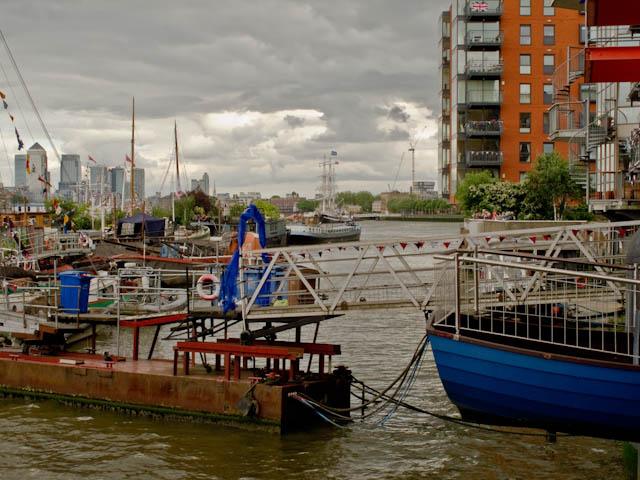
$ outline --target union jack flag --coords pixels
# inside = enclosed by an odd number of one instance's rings
[[[473,2],[471,5],[471,11],[474,12],[487,12],[489,7],[489,6],[487,2],[483,2],[477,1],[479,2]]]

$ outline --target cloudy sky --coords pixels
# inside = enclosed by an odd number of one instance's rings
[[[294,191],[311,197],[319,187],[320,161],[333,150],[338,151],[337,181],[340,190],[385,191],[394,178],[402,156],[412,140],[419,139],[416,148],[416,180],[436,179],[438,82],[438,17],[449,1],[437,0],[351,0],[347,1],[139,0],[2,0],[0,26],[58,152],[80,154],[84,165],[88,155],[108,166],[122,165],[130,149],[132,96],[136,102],[136,165],[146,168],[147,195],[161,188],[173,150],[173,124],[177,121],[181,164],[185,164],[189,178],[198,178],[206,171],[219,192],[261,191],[266,196]],[[37,141],[47,150],[54,186],[59,181],[59,163],[17,79],[6,51],[0,45],[0,90],[6,94],[9,110],[27,147]],[[12,164],[17,144],[9,115],[0,114],[0,127],[5,147],[0,153],[0,172],[4,185],[13,185]],[[411,161],[407,152],[399,172],[397,188],[408,190],[411,177]],[[162,193],[170,192],[171,180],[167,177]]]

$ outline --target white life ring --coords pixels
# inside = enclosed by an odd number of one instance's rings
[[[211,301],[216,300],[218,297],[220,284],[218,279],[215,275],[211,274],[205,274],[200,277],[197,282],[196,288],[199,295],[201,299]],[[217,285],[214,293],[206,293],[204,282],[210,282]]]

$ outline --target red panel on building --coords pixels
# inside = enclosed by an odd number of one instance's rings
[[[640,24],[640,3],[636,0],[587,0],[587,19],[590,26],[635,25]]]
[[[597,48],[587,48],[585,58],[585,82],[591,83],[600,82],[631,82],[640,81],[640,47],[599,47]]]

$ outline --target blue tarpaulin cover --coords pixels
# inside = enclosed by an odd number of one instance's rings
[[[122,231],[122,224],[134,224],[134,229],[133,236],[142,236],[142,225],[144,221],[144,235],[148,237],[159,237],[164,236],[165,219],[154,217],[150,215],[140,213],[129,217],[123,218],[118,221],[117,231],[117,235],[121,237]]]
[[[240,249],[241,243],[244,243],[245,231],[245,225],[248,219],[252,219],[256,222],[259,236],[259,243],[263,249],[266,245],[266,235],[264,219],[256,206],[251,203],[240,217],[238,228],[238,241],[239,247],[234,253],[222,277],[219,298],[219,303],[223,312],[227,312],[236,308],[235,299],[238,298],[237,289],[237,283]],[[263,253],[262,258],[264,263],[269,263],[269,259],[267,255]]]

